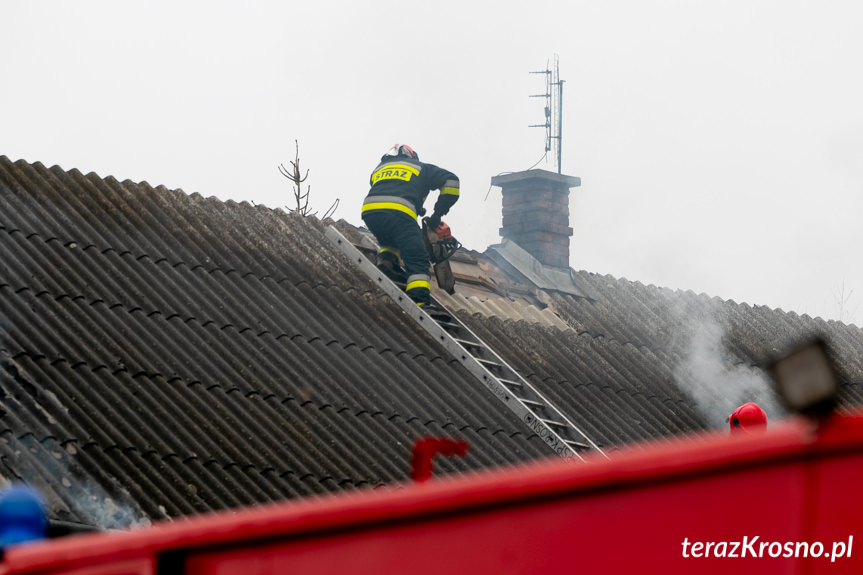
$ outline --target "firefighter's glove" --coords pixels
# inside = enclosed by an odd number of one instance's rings
[[[417,213],[420,217],[425,216],[426,212],[427,213],[425,208],[423,207],[421,207],[418,211]]]
[[[432,230],[436,230],[440,226],[441,222],[441,215],[435,213],[429,218],[428,217],[427,223],[428,227]]]

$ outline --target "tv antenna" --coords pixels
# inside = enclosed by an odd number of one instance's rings
[[[545,94],[530,95],[530,97],[546,98],[545,115],[545,123],[528,126],[546,128],[546,140],[545,149],[546,153],[552,150],[553,145],[558,175],[561,173],[562,116],[562,93],[564,81],[559,79],[559,72],[558,55],[555,53],[553,70],[546,66],[546,70],[530,72],[532,74],[544,74],[546,78],[546,90]]]

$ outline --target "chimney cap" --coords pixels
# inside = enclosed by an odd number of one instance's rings
[[[492,177],[490,182],[494,186],[501,187],[506,184],[534,179],[544,180],[564,184],[569,188],[580,186],[581,180],[579,177],[569,176],[538,169],[524,171],[504,174]]]

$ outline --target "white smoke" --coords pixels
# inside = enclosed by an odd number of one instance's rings
[[[739,406],[748,402],[756,402],[767,414],[769,422],[784,416],[784,410],[780,405],[767,375],[759,369],[742,363],[729,355],[722,345],[724,330],[714,321],[705,321],[695,326],[686,344],[682,346],[684,356],[673,373],[677,384],[693,398],[696,408],[713,428],[728,428],[727,417]]]

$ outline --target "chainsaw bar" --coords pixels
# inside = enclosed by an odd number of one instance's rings
[[[427,225],[427,217],[422,220],[423,228],[423,237],[427,253],[432,263],[435,276],[439,287],[451,295],[455,293],[454,287],[455,283],[455,279],[450,265],[449,258],[462,246],[453,236],[443,239],[433,230]]]

